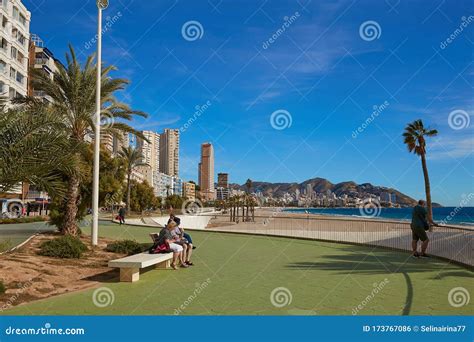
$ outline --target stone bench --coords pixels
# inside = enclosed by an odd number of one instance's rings
[[[172,258],[173,258],[173,253],[159,254],[150,254],[146,252],[137,254],[114,260],[108,261],[108,267],[120,269],[120,282],[134,282],[139,280],[140,273],[140,269],[156,265],[156,268],[160,268],[165,269],[170,267]]]

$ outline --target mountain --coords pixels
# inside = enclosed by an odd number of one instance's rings
[[[395,189],[381,186],[376,186],[369,183],[360,184],[350,181],[334,184],[327,180],[322,178],[313,178],[300,183],[274,183],[254,181],[252,187],[252,191],[260,191],[266,196],[271,196],[275,198],[281,197],[286,193],[295,193],[298,189],[302,194],[307,188],[309,183],[314,192],[320,193],[325,193],[329,190],[338,196],[345,195],[352,197],[366,198],[370,195],[380,196],[384,192],[396,195],[396,202],[402,206],[411,206],[415,204],[416,200],[401,192]],[[246,190],[245,184],[240,185],[236,184],[230,184],[231,189]]]

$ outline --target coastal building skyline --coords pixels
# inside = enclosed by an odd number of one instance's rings
[[[234,9],[232,18],[214,17],[204,5],[178,3],[161,25],[186,21],[182,14],[191,9],[205,28],[205,39],[192,43],[193,55],[189,54],[190,47],[177,30],[147,30],[146,23],[154,20],[147,4],[134,7],[135,14],[145,19],[141,23],[132,22],[132,16],[123,15],[103,37],[104,61],[117,66],[132,83],[125,97],[136,108],[150,114],[150,118],[134,121],[134,128],[160,130],[171,125],[181,128],[180,154],[186,157],[181,159],[180,178],[197,179],[196,163],[200,156],[196,146],[205,140],[212,140],[218,157],[215,167],[231,172],[233,182],[241,184],[248,178],[266,182],[299,182],[318,175],[334,183],[353,181],[359,184],[367,182],[396,189],[415,198],[424,198],[423,176],[417,157],[406,152],[401,135],[406,124],[421,117],[428,126],[439,130],[441,134],[430,142],[429,167],[433,201],[454,206],[461,202],[471,179],[469,173],[474,157],[472,153],[473,113],[468,85],[472,59],[467,52],[472,48],[469,40],[472,23],[450,44],[443,43],[464,21],[472,6],[470,2],[461,0],[454,7],[445,2],[438,8],[417,1],[410,5],[398,5],[396,17],[407,24],[402,26],[391,20],[376,19],[383,31],[381,37],[370,42],[359,38],[359,27],[364,21],[356,7],[342,2],[328,10],[323,3],[312,1],[302,11],[296,3],[282,2],[280,6],[264,5],[264,11],[273,18],[281,18],[300,9],[301,16],[277,42],[255,56],[254,48],[271,37],[275,29],[260,11],[250,20],[259,32],[242,31],[242,23],[248,16],[248,11],[258,10],[257,2]],[[67,41],[83,53],[82,58],[94,52],[94,43],[87,44],[96,33],[92,20],[96,15],[96,7],[74,1],[66,2],[59,12],[53,2],[45,1],[38,11],[34,0],[23,0],[34,16],[32,31],[48,41],[48,48],[61,59],[68,50]],[[280,109],[290,113],[291,124],[275,129],[271,124],[272,113]],[[457,131],[450,126],[449,113],[461,109],[470,122]],[[125,56],[117,52],[117,43],[145,34],[144,38]],[[218,54],[227,64],[223,73],[216,54],[208,61],[210,48],[217,50],[227,37],[233,37],[232,48],[225,44]],[[371,10],[375,13],[394,12],[385,1],[372,3]],[[127,11],[121,3],[111,1],[106,15]],[[330,27],[320,39],[320,44],[311,45],[314,32],[322,33],[321,27]],[[200,82],[188,80],[189,73],[169,73],[176,69],[196,72]],[[193,116],[196,108],[210,99],[213,105]],[[372,116],[374,121],[353,137],[352,133]],[[167,57],[170,50],[176,58],[167,58],[157,65],[156,56]],[[373,116],[375,106],[380,107],[386,100],[390,104]],[[215,25],[205,25],[214,20],[225,27],[217,32]],[[310,48],[304,57],[294,45]],[[84,13],[68,22],[67,13]],[[230,10],[231,5],[224,2],[221,7],[223,14]],[[166,10],[166,3],[152,4],[158,10]],[[452,28],[446,25],[446,15],[452,20]],[[338,25],[329,25],[341,15]],[[167,74],[164,83],[155,83]],[[142,54],[149,47],[153,53]],[[223,90],[215,99],[217,89]],[[371,82],[369,76],[375,77],[377,81]],[[318,16],[316,22],[310,12]]]

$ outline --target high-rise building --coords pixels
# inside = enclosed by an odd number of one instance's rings
[[[0,96],[6,96],[11,100],[18,96],[26,96],[28,93],[28,74],[29,64],[28,60],[29,54],[29,45],[30,33],[29,28],[30,24],[31,14],[21,2],[20,0],[0,0],[1,29],[0,32]]]
[[[49,78],[53,79],[54,73],[58,71],[57,63],[60,63],[54,56],[50,50],[44,46],[44,43],[41,38],[34,34],[31,35],[29,50],[29,73],[32,70],[40,70],[46,74]],[[32,78],[29,74],[28,81],[28,95],[45,100],[52,103],[52,98],[43,92],[45,91],[35,90],[32,85]]]
[[[179,144],[180,136],[179,129],[165,129],[163,133],[160,136],[160,145],[159,172],[172,176],[179,177]]]
[[[218,179],[216,191],[216,196],[217,200],[225,200],[229,198],[230,190],[229,192],[228,174],[226,173],[218,173]]]
[[[216,200],[216,195],[214,187],[214,152],[213,147],[211,143],[203,143],[201,146],[201,161],[199,165],[199,182],[201,194],[202,199],[206,201],[212,200]]]
[[[154,172],[159,172],[160,156],[160,134],[150,131],[143,131],[142,134],[148,141],[138,138],[137,141],[137,148],[140,152],[142,156],[142,162],[147,164],[151,167]]]
[[[311,184],[309,182],[306,186],[306,194],[308,198],[311,198],[313,194],[313,189]]]
[[[183,185],[183,198],[184,196],[187,200],[194,201],[196,197],[196,195],[195,184],[191,182],[184,182]]]
[[[228,173],[218,173],[218,181],[217,185],[218,187],[227,188],[229,187],[228,180]]]

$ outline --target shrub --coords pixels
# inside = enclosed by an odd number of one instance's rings
[[[139,243],[133,240],[120,240],[107,245],[106,250],[110,252],[125,254],[130,255],[140,253],[144,250],[143,246]]]
[[[42,216],[34,216],[30,217],[10,218],[8,218],[0,219],[0,224],[6,224],[25,223],[40,222],[49,220],[47,219],[49,218]]]
[[[41,244],[39,254],[45,256],[60,258],[79,258],[82,256],[83,252],[87,251],[87,246],[78,238],[70,235],[66,235],[53,240],[47,241]]]
[[[0,281],[0,295],[4,294],[6,290],[6,288],[2,281]]]

